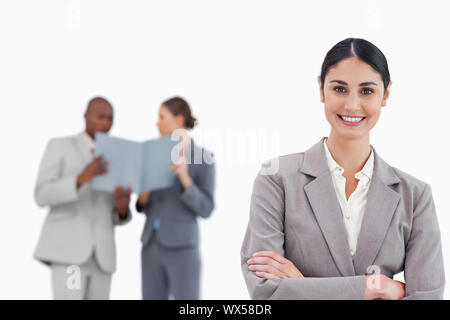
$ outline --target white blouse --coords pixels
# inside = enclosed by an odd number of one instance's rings
[[[344,169],[336,163],[328,149],[325,138],[324,143],[324,147],[327,159],[328,166],[330,170],[336,195],[342,211],[344,223],[347,233],[347,237],[351,256],[353,257],[356,251],[358,237],[367,201],[369,187],[372,176],[374,163],[374,157],[372,147],[369,158],[366,162],[362,170],[355,174],[355,178],[359,180],[356,188],[347,201],[345,190],[346,179],[343,175]]]

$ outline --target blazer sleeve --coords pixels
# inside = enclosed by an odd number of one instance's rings
[[[202,166],[201,171],[197,180],[192,179],[191,185],[181,193],[181,200],[187,207],[192,212],[196,215],[201,217],[206,218],[210,216],[214,208],[214,200],[215,178],[215,163],[210,164],[204,163],[200,166]]]
[[[253,253],[263,250],[274,251],[284,256],[284,228],[284,216],[285,204],[284,191],[280,179],[275,175],[264,175],[259,173],[254,182],[251,200],[249,221],[241,251],[241,267],[251,299],[364,299],[366,280],[365,276],[317,278],[310,278],[264,279],[256,276],[253,271],[248,270],[247,260],[251,258]]]
[[[51,139],[47,146],[40,164],[37,180],[34,191],[35,202],[40,206],[53,206],[75,201],[78,199],[78,193],[76,185],[77,175],[62,176],[64,161],[61,151],[63,147],[61,139]]]
[[[406,252],[404,272],[405,284],[405,300],[412,299],[443,299],[443,294],[445,283],[444,267],[441,242],[440,233],[435,207],[430,186],[427,184],[415,207],[411,233],[406,248]]]

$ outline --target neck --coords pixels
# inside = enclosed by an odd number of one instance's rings
[[[352,174],[361,170],[371,154],[369,135],[356,139],[348,139],[338,136],[332,129],[326,142],[329,150],[332,156],[337,163],[344,168],[344,173]]]
[[[179,137],[180,139],[185,141],[186,143],[190,141],[191,139],[186,129],[184,128],[180,128],[178,129],[183,129],[183,131],[179,131]],[[169,136],[173,134],[177,129],[176,129],[172,131],[168,134]]]
[[[93,140],[95,141],[95,137],[94,134],[90,133],[89,131],[85,130],[85,131],[92,139]]]

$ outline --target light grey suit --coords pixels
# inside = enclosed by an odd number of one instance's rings
[[[116,269],[116,253],[114,235],[114,225],[127,223],[131,218],[130,212],[125,220],[120,219],[114,207],[114,199],[112,194],[104,192],[93,190],[90,183],[85,183],[77,190],[76,183],[77,177],[93,158],[93,156],[84,137],[82,132],[76,136],[52,139],[48,144],[41,162],[34,194],[38,206],[49,206],[50,210],[45,220],[35,252],[34,257],[42,262],[56,266],[67,265],[91,265],[98,266],[100,270],[107,274],[112,274]],[[90,261],[93,257],[95,252],[95,261]],[[104,292],[101,296],[105,296]]]
[[[198,217],[206,218],[210,216],[214,208],[215,166],[212,153],[196,145],[191,138],[185,154],[186,158],[190,160],[188,168],[193,183],[185,190],[178,179],[172,187],[151,192],[149,200],[145,206],[141,207],[136,203],[137,211],[146,213],[146,220],[142,236],[142,287],[144,299],[167,299],[171,293],[175,299],[200,299],[200,273],[201,265],[198,247],[200,241],[199,236]],[[155,218],[159,216],[159,229],[155,229]]]
[[[406,287],[406,299],[442,299],[445,279],[439,227],[430,186],[423,182],[389,165],[379,157],[374,148],[374,170],[354,259],[351,257],[340,207],[334,189],[323,146],[324,138],[305,152],[283,156],[272,160],[272,165],[278,161],[279,171],[269,176],[260,172],[254,183],[250,211],[250,219],[241,250],[241,267],[251,298],[256,299],[363,299],[365,291],[365,275],[378,271],[389,277],[404,271]],[[253,253],[262,250],[273,250],[291,260],[303,274],[305,278],[267,280],[258,277],[248,269],[247,261]]]

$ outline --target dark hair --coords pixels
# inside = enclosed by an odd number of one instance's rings
[[[179,97],[173,97],[163,102],[162,105],[163,105],[168,108],[171,113],[176,116],[177,115],[182,115],[184,118],[184,126],[189,129],[192,129],[197,123],[198,122],[196,118],[192,116],[191,111],[191,110],[188,104],[183,98]]]
[[[358,38],[347,38],[333,46],[327,53],[323,62],[320,76],[323,89],[325,77],[331,67],[332,67],[344,59],[355,56],[367,63],[376,71],[381,75],[384,85],[384,89],[386,89],[390,81],[390,75],[387,61],[383,53],[372,43],[366,40]]]
[[[91,98],[87,104],[86,113],[90,111],[96,103],[103,103],[109,105],[112,109],[112,105],[105,97],[101,96],[96,96],[92,98]]]

